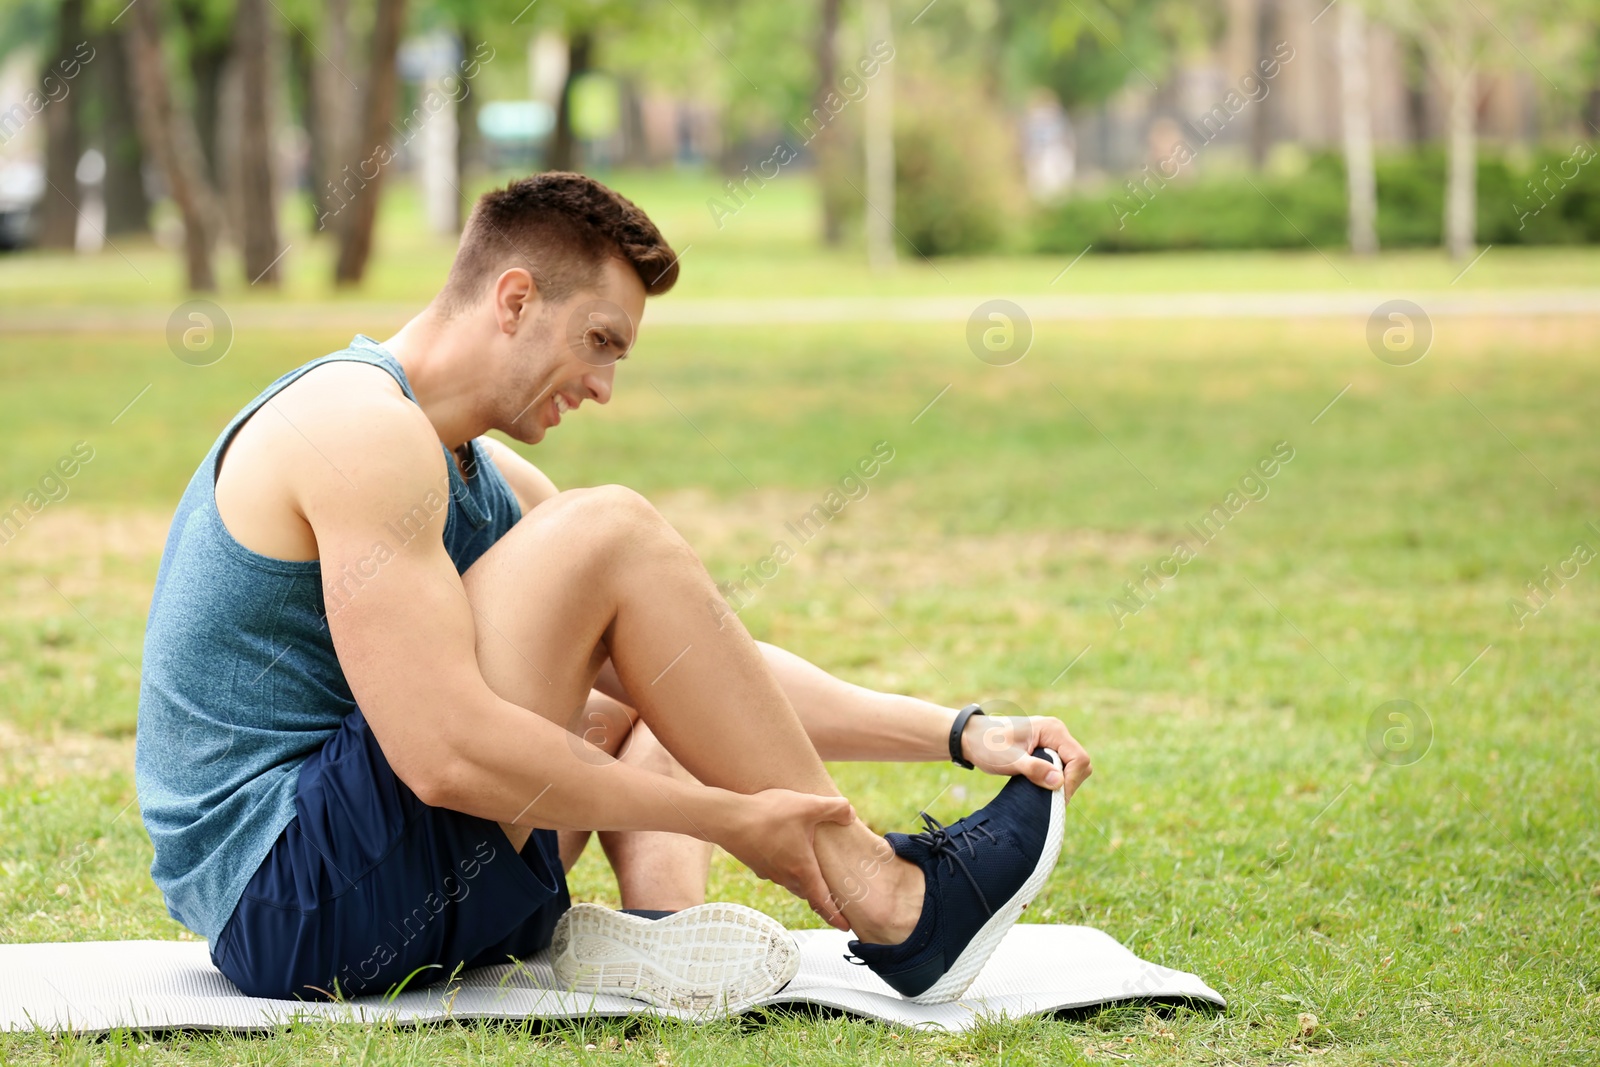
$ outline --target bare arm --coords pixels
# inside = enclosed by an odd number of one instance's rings
[[[957,711],[912,697],[880,692],[839,679],[799,656],[769,643],[757,642],[769,666],[798,715],[820,757],[832,761],[924,762],[949,760],[948,738]],[[963,756],[983,771],[1006,775],[1023,773],[1040,785],[1051,788],[1063,781],[1068,799],[1091,773],[1089,756],[1060,720],[1047,716],[974,716],[968,722],[962,737]],[[597,689],[628,704],[629,697],[608,661],[597,680]],[[1029,755],[1038,747],[1049,747],[1062,757],[1064,773],[1060,776]]]
[[[323,372],[333,387],[281,397],[282,414],[304,434],[305,454],[284,457],[294,467],[294,501],[315,534],[324,576],[370,575],[328,618],[337,654],[355,696],[394,771],[425,802],[504,823],[563,829],[662,830],[716,840],[722,829],[748,822],[747,797],[634,769],[572,738],[557,724],[496,696],[476,666],[474,617],[460,579],[442,543],[448,471],[443,450],[421,410],[392,390],[373,389],[370,369],[353,366]],[[424,535],[399,540],[384,525],[419,508],[432,515]]]

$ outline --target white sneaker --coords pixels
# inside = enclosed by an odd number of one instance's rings
[[[697,1012],[737,1013],[788,985],[799,969],[799,949],[793,937],[779,922],[749,907],[730,903],[707,903],[652,920],[592,904],[576,904],[559,919],[552,938],[551,955],[557,982],[572,992],[621,995],[655,1005]]]

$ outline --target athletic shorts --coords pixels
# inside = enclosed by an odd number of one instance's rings
[[[260,997],[314,999],[387,993],[411,976],[408,989],[449,978],[456,970],[523,958],[548,947],[557,919],[571,906],[554,831],[535,829],[518,855],[496,822],[426,805],[395,775],[359,709],[299,771],[295,814],[252,879],[210,952],[215,965],[246,994]]]

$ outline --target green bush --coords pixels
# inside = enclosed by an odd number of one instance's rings
[[[992,251],[1003,246],[1011,235],[1014,211],[1024,200],[1012,174],[1015,153],[1006,116],[985,104],[981,92],[959,92],[946,87],[918,83],[907,86],[897,102],[895,137],[896,188],[895,223],[902,240],[924,255],[958,255]]]
[[[1098,251],[1150,251],[1176,249],[1260,249],[1346,246],[1345,170],[1340,155],[1322,154],[1313,158],[1306,172],[1293,178],[1241,175],[1162,183],[1150,178],[1142,187],[1130,182],[1039,210],[1035,249],[1056,254],[1075,254],[1091,243]],[[1600,241],[1600,160],[1587,149],[1576,157],[1572,150],[1542,150],[1524,167],[1491,155],[1479,156],[1477,177],[1477,239],[1484,244],[1562,244]],[[1384,248],[1437,246],[1441,243],[1447,163],[1441,150],[1431,149],[1408,155],[1381,158],[1376,165],[1379,242]],[[1528,185],[1530,179],[1548,182],[1540,200]]]

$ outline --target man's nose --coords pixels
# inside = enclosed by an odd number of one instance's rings
[[[584,377],[584,382],[596,403],[601,404],[606,404],[612,396],[615,364],[611,364],[603,368],[596,368]]]

